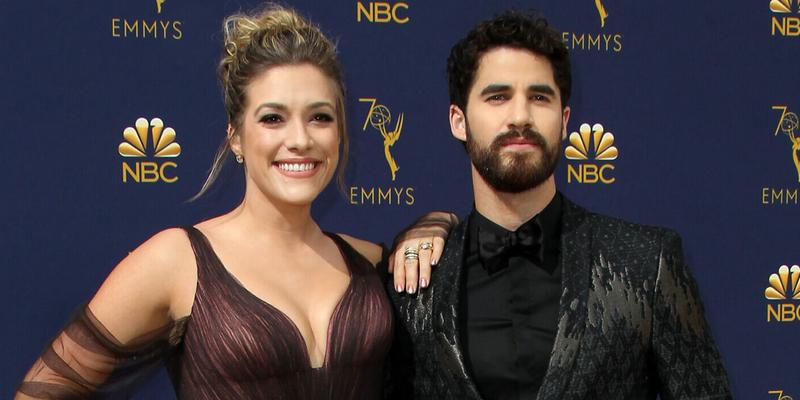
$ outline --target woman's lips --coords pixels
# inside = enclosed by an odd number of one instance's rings
[[[285,160],[283,161],[278,161],[273,163],[273,166],[277,168],[282,175],[295,178],[302,178],[314,176],[319,171],[319,167],[322,163],[318,161],[310,160],[289,161]]]

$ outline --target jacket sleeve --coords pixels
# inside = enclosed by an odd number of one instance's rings
[[[684,261],[680,237],[675,233],[670,231],[665,234],[661,249],[653,303],[653,322],[652,345],[660,386],[660,395],[663,400],[682,399],[727,399],[731,398],[728,380],[724,366],[704,315],[704,310],[695,281]]]

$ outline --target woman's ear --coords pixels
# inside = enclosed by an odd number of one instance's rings
[[[230,147],[234,154],[235,155],[242,155],[241,141],[240,135],[236,132],[234,127],[230,124],[228,124],[227,131],[227,138],[230,144]]]

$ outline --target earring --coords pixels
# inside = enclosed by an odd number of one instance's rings
[[[243,158],[241,154],[236,154],[235,157],[235,159],[238,164],[242,164],[243,162]]]

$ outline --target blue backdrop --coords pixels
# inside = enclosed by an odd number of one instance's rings
[[[774,280],[783,293],[770,300],[765,295],[771,275],[800,263],[798,189],[800,185],[800,134],[796,112],[800,107],[800,82],[793,62],[800,61],[800,14],[794,0],[757,0],[733,2],[636,2],[611,0],[469,1],[289,1],[338,40],[347,82],[348,131],[353,150],[343,194],[332,185],[316,203],[315,214],[323,228],[386,243],[416,216],[435,208],[465,213],[472,205],[468,159],[448,130],[445,61],[451,45],[476,23],[507,7],[540,9],[562,33],[573,61],[574,87],[569,132],[579,132],[582,123],[612,133],[601,146],[615,146],[618,157],[604,157],[590,139],[583,159],[562,158],[557,174],[558,187],[572,199],[593,210],[644,223],[672,227],[681,234],[737,399],[776,399],[782,394],[800,398],[798,333],[800,325],[800,288]],[[6,398],[45,345],[80,303],[89,299],[113,266],[138,244],[165,227],[192,223],[229,210],[240,200],[243,182],[233,167],[213,193],[192,204],[185,201],[199,189],[216,148],[225,133],[226,119],[214,70],[221,50],[221,21],[225,15],[257,6],[255,1],[128,0],[84,1],[64,2],[0,2],[0,47],[3,88],[0,97],[6,143],[0,162],[2,173],[0,309],[1,334],[0,397]],[[138,118],[144,118],[143,132],[150,136],[155,117],[174,132],[181,151],[162,158],[150,142],[139,157],[123,157],[118,150],[127,127],[135,129]],[[377,110],[392,115],[385,129],[391,132],[402,114],[400,137],[389,149],[398,167],[393,177],[378,128],[368,120]],[[142,389],[141,398],[173,398],[163,377]]]

